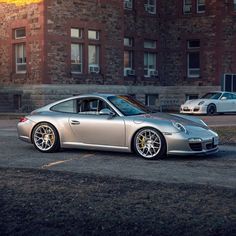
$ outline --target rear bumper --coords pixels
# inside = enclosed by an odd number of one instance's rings
[[[18,123],[17,127],[18,137],[21,140],[28,143],[31,143],[31,132],[35,124],[36,123],[30,120],[26,120],[28,121]]]

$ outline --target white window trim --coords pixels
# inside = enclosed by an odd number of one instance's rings
[[[128,10],[132,10],[133,8],[133,0],[124,0],[124,9]]]
[[[191,52],[190,50],[188,53],[187,51],[187,70],[188,78],[199,78],[200,76],[200,67],[198,68],[189,68],[189,55]],[[190,73],[192,71],[199,71],[199,73],[195,75]],[[195,51],[191,51],[193,52]],[[200,55],[200,52],[199,53]]]
[[[197,0],[197,13],[205,13],[205,10],[201,11],[199,11],[199,6],[205,6],[205,2],[204,4],[200,4],[199,1],[200,0]]]
[[[157,5],[156,0],[155,0],[154,4],[150,4],[149,0],[146,1],[148,2],[144,5],[145,11],[149,13],[150,14],[154,14],[152,15],[156,14],[157,10],[157,6],[155,5]],[[153,11],[149,9],[152,8],[153,8]]]
[[[99,41],[100,39],[100,31],[97,30],[88,30],[88,40],[92,40]],[[96,38],[90,38],[89,36],[89,32],[91,31],[96,32]]]
[[[72,27],[70,32],[71,38],[76,39],[82,39],[83,37],[83,30],[80,28],[78,28]],[[77,37],[73,37],[72,35],[72,31],[71,33],[72,29],[77,30],[78,30],[79,34],[79,36]]]
[[[25,74],[27,71],[27,69],[25,70],[18,70],[18,66],[21,65],[25,65],[27,67],[27,62],[23,63],[18,63],[17,60],[17,46],[21,45],[25,46],[25,50],[26,50],[26,46],[25,43],[21,43],[19,44],[15,44],[15,59],[16,73],[19,74]],[[26,54],[25,57],[26,59]]]
[[[82,59],[81,57],[81,63],[72,63],[71,61],[71,65],[81,65],[81,71],[75,71],[71,70],[71,73],[74,74],[83,74],[83,44],[75,43],[71,43],[71,45],[74,44],[79,45],[80,48],[81,46],[81,55]]]
[[[187,14],[185,15],[191,14],[192,8],[192,4],[186,4],[186,0],[183,0],[183,14]],[[185,10],[189,7],[190,7],[189,11],[187,11]]]
[[[15,34],[15,39],[18,39],[16,40],[21,39],[25,39],[26,37],[26,30],[23,26],[22,28],[18,28],[14,30]],[[17,37],[17,31],[22,29],[25,29],[25,36],[19,37]]]

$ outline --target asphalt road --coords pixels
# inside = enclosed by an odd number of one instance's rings
[[[172,156],[160,161],[147,161],[140,158],[133,154],[129,154],[109,152],[88,151],[74,150],[63,150],[59,153],[47,154],[43,154],[39,152],[31,145],[18,140],[16,130],[16,126],[17,121],[13,120],[0,120],[0,144],[1,148],[0,157],[0,167],[30,168],[37,169],[44,169],[60,171],[67,171],[71,172],[92,174],[104,176],[119,177],[142,180],[155,181],[166,183],[194,183],[215,186],[222,186],[232,188],[236,188],[236,147],[232,146],[221,146],[219,153],[210,156],[194,157],[190,156],[186,157],[178,157]]]

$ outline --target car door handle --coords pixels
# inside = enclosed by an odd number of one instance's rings
[[[79,125],[80,123],[80,121],[75,120],[71,120],[71,125]]]

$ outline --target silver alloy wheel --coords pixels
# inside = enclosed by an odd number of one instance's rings
[[[140,155],[145,158],[152,158],[154,157],[160,152],[162,145],[161,137],[159,135],[155,130],[151,129],[145,129],[138,133],[138,134],[136,137],[136,144],[135,142],[136,148],[137,150]]]
[[[33,139],[34,137],[34,142],[38,149],[39,149],[42,151],[46,151],[50,150],[53,146],[55,142],[55,134],[53,129],[49,126],[45,124],[41,124],[43,125],[38,126],[35,131],[34,134]]]

